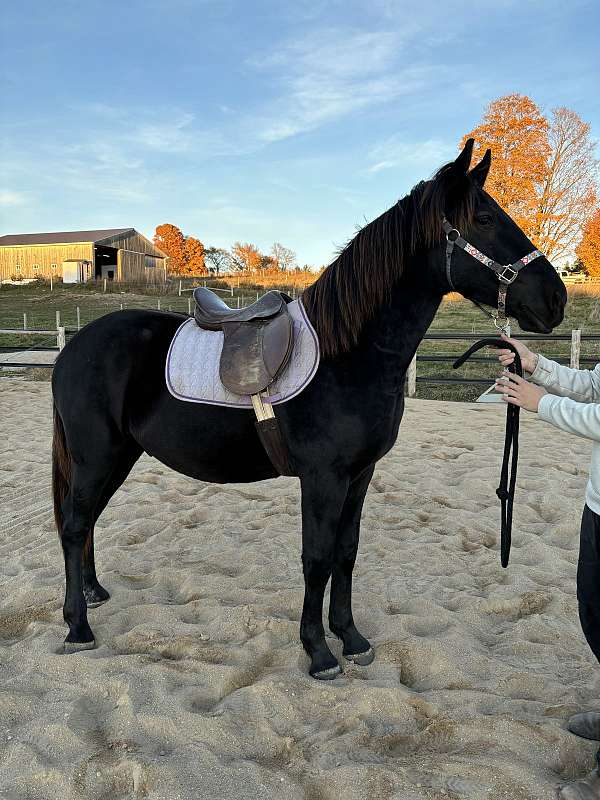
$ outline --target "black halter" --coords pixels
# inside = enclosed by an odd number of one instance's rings
[[[497,314],[490,313],[478,303],[474,301],[476,306],[492,319],[496,327],[505,332],[510,332],[506,312],[506,301],[508,286],[516,280],[520,270],[536,258],[543,255],[539,250],[535,250],[512,264],[504,266],[485,255],[464,239],[456,229],[444,217],[442,224],[446,237],[446,276],[451,289],[456,291],[451,274],[451,258],[455,246],[459,247],[496,273],[499,283]],[[512,529],[513,509],[517,473],[520,409],[517,405],[507,403],[506,432],[500,483],[496,493],[501,502],[501,567],[507,567],[510,553]],[[508,369],[522,377],[523,373],[520,357],[515,347],[502,339],[488,338],[476,342],[452,365],[457,368],[467,361],[478,350],[488,346],[510,349],[515,353],[515,359]]]
[[[496,315],[489,312],[478,303],[474,302],[483,312],[493,320],[497,328],[504,330],[507,326],[506,301],[508,286],[514,282],[518,276],[520,270],[532,261],[543,254],[537,249],[510,265],[502,265],[485,255],[463,238],[458,230],[451,225],[445,216],[442,221],[442,226],[446,236],[446,255],[445,259],[446,271],[446,276],[450,287],[453,291],[457,291],[452,280],[451,269],[451,262],[453,251],[456,245],[472,256],[485,266],[495,272],[499,282],[498,302]]]

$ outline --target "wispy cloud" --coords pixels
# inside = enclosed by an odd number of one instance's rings
[[[392,101],[402,95],[415,91],[424,84],[431,71],[428,66],[400,66],[398,62],[405,41],[416,32],[408,26],[402,33],[381,31],[367,32],[350,32],[323,30],[304,39],[284,44],[266,56],[250,60],[249,64],[258,70],[270,73],[280,93],[266,108],[260,110],[258,137],[265,142],[273,142],[315,129],[322,125],[368,107]]]
[[[0,207],[10,208],[16,206],[24,205],[28,199],[28,195],[22,192],[7,190],[0,190]]]
[[[367,172],[374,173],[393,168],[404,167],[410,164],[420,167],[426,167],[438,165],[456,155],[456,148],[454,144],[437,139],[431,139],[421,142],[407,141],[399,136],[391,136],[371,149],[368,158],[373,163],[368,167]]]
[[[194,119],[194,115],[190,113],[180,113],[164,122],[158,123],[154,122],[141,124],[133,130],[129,138],[138,145],[149,149],[161,152],[180,152],[189,151],[194,144],[195,138],[191,125]]]

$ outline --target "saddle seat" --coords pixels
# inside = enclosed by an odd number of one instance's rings
[[[242,309],[232,309],[217,295],[209,288],[199,287],[194,290],[195,309],[194,316],[200,328],[208,330],[221,330],[222,322],[250,322],[257,320],[268,319],[280,313],[282,309],[291,299],[287,294],[277,291],[269,291],[252,304]]]
[[[211,289],[200,287],[193,292],[195,303],[194,318],[199,327],[212,331],[223,331],[224,338],[219,367],[220,380],[226,388],[238,395],[257,395],[268,387],[287,364],[293,348],[293,323],[286,306],[292,299],[287,294],[277,291],[269,291],[254,303],[242,309],[230,309]]]

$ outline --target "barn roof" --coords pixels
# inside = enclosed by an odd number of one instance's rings
[[[102,241],[124,233],[133,231],[135,229],[130,228],[108,229],[78,231],[39,233],[15,234],[0,236],[0,246],[28,245],[43,244],[59,244],[87,242],[98,243]]]

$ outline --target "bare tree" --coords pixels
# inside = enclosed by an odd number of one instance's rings
[[[272,260],[277,269],[286,270],[293,268],[296,263],[296,256],[295,252],[279,243],[275,242],[271,249],[271,254]]]
[[[573,110],[562,107],[553,110],[553,117],[548,134],[551,151],[549,169],[541,188],[539,204],[537,229],[535,239],[542,250],[550,257],[556,259],[572,253],[595,209],[598,162],[595,158],[595,143],[589,138],[590,128]]]
[[[211,247],[205,250],[204,255],[205,260],[210,265],[209,269],[218,275],[221,270],[230,266],[231,260],[230,252],[223,248]]]

